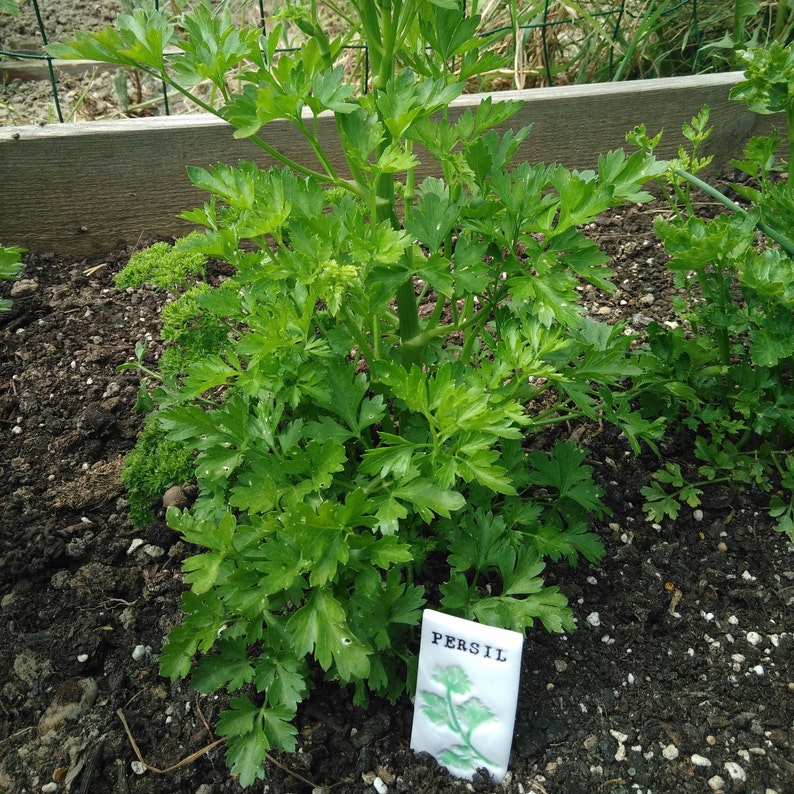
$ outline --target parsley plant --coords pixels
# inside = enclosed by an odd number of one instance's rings
[[[530,164],[517,155],[530,130],[494,131],[506,125],[519,104],[487,99],[461,114],[449,108],[470,80],[502,63],[458,0],[352,0],[351,30],[368,45],[372,84],[358,92],[336,61],[348,36],[331,40],[323,31],[313,2],[298,19],[308,38],[298,51],[278,53],[281,29],[236,28],[225,9],[202,3],[176,18],[144,2],[110,28],[48,48],[54,56],[106,60],[155,76],[229,122],[236,132],[280,163],[267,171],[252,162],[188,169],[191,180],[210,200],[183,216],[205,229],[178,248],[225,261],[235,273],[219,287],[197,289],[191,273],[171,341],[180,351],[159,374],[150,425],[191,452],[200,495],[190,510],[169,509],[168,525],[201,550],[185,561],[184,622],[169,634],[160,670],[172,679],[188,676],[198,691],[228,690],[232,697],[216,728],[228,740],[227,761],[244,786],[263,776],[266,751],[295,747],[294,718],[317,673],[351,686],[362,705],[371,694],[395,699],[411,685],[415,672],[416,628],[426,601],[445,611],[523,632],[537,621],[550,632],[575,628],[564,595],[543,583],[545,559],[599,559],[604,549],[588,522],[607,513],[600,490],[574,443],[560,440],[549,454],[532,447],[531,436],[570,420],[606,418],[621,427],[634,445],[659,437],[660,425],[633,413],[625,381],[637,371],[623,330],[585,319],[577,287],[586,282],[610,292],[608,258],[580,230],[610,207],[651,198],[642,186],[665,168],[646,153],[609,152],[591,171],[572,172],[558,165]],[[313,162],[296,162],[271,144],[267,125],[287,120],[314,153]],[[320,114],[332,114],[345,163],[335,163],[316,125]],[[201,81],[211,83],[221,105],[202,100]],[[428,164],[438,176],[420,177]]]

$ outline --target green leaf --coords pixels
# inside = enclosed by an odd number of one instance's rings
[[[285,655],[278,657],[271,653],[258,658],[254,667],[254,682],[259,692],[267,692],[269,702],[282,704],[291,710],[295,710],[297,706],[309,693],[308,680],[309,672],[304,662],[293,657]]]
[[[671,495],[664,490],[659,482],[654,481],[648,486],[644,486],[639,490],[645,499],[643,506],[643,510],[647,513],[649,519],[657,522],[662,520],[666,517],[675,520],[679,514],[680,508],[680,502],[675,494]]]
[[[521,598],[509,596],[491,597],[480,599],[470,606],[468,617],[490,625],[499,626],[524,633],[536,620],[540,620],[546,630],[553,633],[561,633],[565,631],[572,631],[576,628],[565,596],[555,587],[549,587]]]
[[[197,594],[206,593],[217,581],[220,569],[225,559],[225,554],[216,552],[196,554],[183,561],[182,569],[188,573],[185,577],[185,582],[191,585],[191,589]]]
[[[539,486],[556,490],[558,494],[555,500],[556,506],[560,513],[569,519],[580,516],[584,512],[591,512],[600,517],[607,515],[607,508],[601,500],[604,491],[592,480],[592,467],[582,465],[586,453],[570,442],[557,441],[549,455],[540,450],[532,450],[528,459],[535,469],[528,474],[528,481]]]
[[[226,614],[216,594],[211,592],[200,596],[188,590],[182,597],[182,607],[186,614],[181,625],[174,628],[169,634],[160,658],[160,673],[173,681],[187,676],[192,668],[193,657],[197,651],[208,652],[215,643],[219,632],[226,623]]]
[[[392,491],[394,498],[409,502],[418,513],[428,522],[432,519],[432,512],[447,519],[452,512],[460,509],[465,505],[466,501],[462,494],[453,490],[443,490],[437,487],[432,481],[424,479],[417,479],[396,488]]]
[[[327,588],[316,587],[307,601],[289,620],[287,626],[293,637],[293,645],[297,654],[302,655],[312,653],[325,671],[329,670],[333,664],[343,682],[366,678],[370,669],[369,654],[373,652],[371,647],[354,635],[347,623],[344,609]]]
[[[433,178],[427,178],[418,189],[419,200],[405,220],[405,229],[411,235],[429,248],[431,252],[437,251],[452,229],[458,215],[458,208],[456,204],[450,197],[449,187],[440,180]]]
[[[19,9],[17,0],[0,0],[0,12],[8,13],[16,19],[18,17]]]
[[[297,730],[290,722],[294,717],[294,711],[282,706],[267,708],[256,707],[247,697],[236,697],[231,699],[229,708],[220,715],[216,728],[219,734],[227,738],[226,760],[233,775],[239,775],[239,782],[244,788],[265,777],[264,763],[268,752],[274,746],[280,750],[292,753],[296,743],[295,738]]]
[[[191,686],[198,691],[206,694],[225,688],[231,691],[239,689],[254,679],[254,668],[246,653],[246,644],[245,639],[229,642],[222,639],[220,643],[221,652],[208,655],[200,659],[191,678]]]
[[[358,109],[358,104],[350,99],[353,93],[353,86],[346,82],[343,67],[337,66],[331,70],[315,73],[312,79],[311,88],[311,95],[306,98],[306,103],[315,115],[325,111],[331,111],[337,114],[350,114]]]

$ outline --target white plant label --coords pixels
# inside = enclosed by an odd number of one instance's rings
[[[427,751],[455,776],[471,779],[478,768],[486,768],[497,783],[501,783],[507,772],[514,728],[520,674],[523,634],[485,625],[426,609],[423,614],[416,695],[410,747],[416,752]]]

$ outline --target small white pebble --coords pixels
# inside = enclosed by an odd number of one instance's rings
[[[129,555],[133,553],[136,549],[145,544],[145,540],[138,538],[134,538],[130,543],[126,553]]]
[[[677,747],[673,744],[669,744],[662,749],[662,755],[665,759],[670,760],[676,760],[679,756],[679,751]]]
[[[703,767],[707,767],[711,766],[711,761],[707,758],[698,754],[694,754],[689,757],[691,762],[694,766]]]
[[[146,772],[146,768],[145,764],[140,761],[136,760],[131,762],[131,768],[134,774],[138,775],[142,775]]]
[[[15,435],[21,435],[23,432],[22,426],[16,425],[11,429],[11,433]]]
[[[708,781],[709,788],[713,791],[718,792],[724,791],[725,785],[725,781],[722,777],[718,775],[713,775]]]
[[[703,511],[699,509],[695,509],[693,512],[693,519],[698,522],[702,521],[704,517],[704,515]]]
[[[756,577],[752,575],[749,571],[745,570],[741,575],[741,578],[746,581],[756,581]]]
[[[43,785],[41,788],[41,792],[44,794],[50,794],[58,791],[58,783],[53,781]]]
[[[627,756],[626,748],[624,744],[619,744],[614,756],[614,761],[620,762],[625,760]]]
[[[627,681],[629,685],[633,685],[635,682],[635,677],[632,673],[628,673],[627,677]]]
[[[753,666],[752,671],[754,672],[760,677],[764,675],[765,671],[763,665],[760,664]]]
[[[377,775],[374,779],[372,784],[374,789],[380,794],[387,794],[389,789],[385,782]]]
[[[734,615],[732,615],[728,617],[727,622],[732,625],[738,625],[739,621],[738,617]]]
[[[746,773],[742,766],[733,761],[726,761],[724,767],[730,777],[733,781],[744,782],[746,781]]]
[[[132,657],[134,661],[139,661],[146,657],[151,651],[151,647],[139,644],[134,647],[132,653]]]
[[[590,626],[594,627],[599,627],[601,623],[600,616],[598,612],[592,612],[586,617],[586,621]]]
[[[77,656],[77,661],[80,663],[84,663],[88,661],[89,657],[89,655],[85,653],[82,653]]]
[[[754,646],[759,645],[762,641],[762,636],[757,632],[753,631],[749,631],[746,635],[747,642]]]
[[[614,729],[610,729],[609,734],[617,741],[622,744],[628,740],[628,735],[622,732],[618,731]]]

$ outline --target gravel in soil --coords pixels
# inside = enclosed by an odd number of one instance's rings
[[[579,627],[572,635],[549,635],[539,627],[527,633],[511,768],[503,785],[453,779],[431,759],[408,749],[413,705],[373,703],[369,710],[353,708],[349,691],[320,684],[299,714],[299,750],[269,760],[266,780],[252,790],[285,794],[316,792],[547,792],[553,794],[648,792],[742,792],[766,794],[794,792],[794,555],[788,539],[772,532],[761,501],[751,493],[724,492],[699,511],[683,512],[677,521],[651,526],[642,514],[639,490],[661,462],[649,452],[636,457],[609,427],[577,428],[613,513],[598,529],[609,551],[600,565],[552,566],[547,574],[569,596]],[[179,621],[180,562],[189,551],[160,519],[138,532],[130,526],[118,471],[141,426],[134,412],[137,374],[116,367],[132,357],[136,341],[151,341],[150,355],[156,355],[162,293],[117,291],[111,281],[130,253],[121,250],[103,262],[66,263],[47,255],[29,258],[11,311],[0,320],[0,791],[217,794],[241,790],[229,776],[212,728],[224,699],[202,696],[158,676],[157,658],[167,631]],[[613,258],[619,292],[607,298],[585,290],[582,298],[596,317],[623,318],[638,332],[651,318],[670,322],[671,283],[650,226],[653,209],[632,208],[606,217],[591,230]],[[664,454],[686,461],[687,441],[670,444]]]

